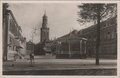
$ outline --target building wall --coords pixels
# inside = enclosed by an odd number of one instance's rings
[[[8,45],[9,43],[8,50],[8,60],[14,60],[15,53],[16,55],[19,51],[20,53],[20,48],[18,48],[20,45],[21,31],[18,26],[16,21],[11,11],[12,10],[9,10],[9,14],[8,23]]]
[[[26,55],[27,54],[26,49],[26,38],[22,38],[21,42],[20,43],[20,47],[21,45],[22,49],[20,49],[20,51],[22,55]]]
[[[56,58],[77,58],[75,59],[80,58],[85,58],[86,56],[86,39],[84,39],[80,37],[77,35],[77,31],[75,32],[73,31],[68,34],[56,39],[54,42],[53,40],[54,44],[53,42],[54,46],[54,47],[53,51],[55,48],[56,52]]]
[[[112,17],[114,18],[110,18],[100,23],[100,46],[99,51],[100,57],[112,58],[116,58],[117,56],[117,19],[116,21],[117,17]],[[97,24],[93,25],[87,28],[81,30],[77,32],[76,33],[72,32],[68,34],[56,39],[56,41],[66,42],[70,35],[71,34],[73,34],[79,36],[81,38],[85,38],[87,39],[86,50],[86,54],[88,57],[91,56],[95,56],[96,52],[96,46],[97,30],[96,32],[97,25],[95,25]],[[79,44],[80,41],[74,40],[76,41],[72,40],[71,43],[71,53],[76,54],[78,55],[79,56],[75,56],[77,57],[81,57],[79,55],[78,54],[81,52],[77,50],[80,50],[81,46]],[[57,47],[56,49],[59,51],[55,52],[59,55],[62,54],[66,54],[64,53],[68,54],[69,53],[68,50],[69,50],[68,45],[69,44],[64,44],[64,46],[62,42],[62,45]],[[59,47],[61,49],[61,53],[59,49]],[[67,56],[65,55],[64,57],[68,57],[68,55]],[[73,38],[75,37],[73,36],[72,36]]]
[[[12,11],[7,9],[6,13],[7,11],[7,15],[4,17],[2,18],[6,20],[3,21],[3,48],[4,46],[3,50],[4,48],[3,53],[4,55],[2,56],[8,58],[5,60],[14,60],[14,56],[19,52],[18,56],[21,56],[21,49],[24,48],[25,48],[25,46],[21,46],[21,40],[23,39],[21,27],[17,24],[16,20],[12,12]],[[6,29],[4,28],[9,27]],[[6,51],[5,49],[6,47]]]
[[[117,19],[116,21],[117,17],[112,17],[114,18],[110,18],[102,22],[101,21],[100,28],[101,26],[100,31],[100,47],[99,52],[100,50],[100,55],[110,55],[117,56]],[[79,36],[84,37],[88,39],[87,46],[87,52],[89,56],[95,55],[96,41],[96,36],[97,38],[96,32],[97,34],[96,30],[96,26],[98,25],[94,25],[92,26],[91,26],[85,29],[79,31]]]

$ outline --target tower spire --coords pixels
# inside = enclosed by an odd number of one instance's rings
[[[49,28],[47,26],[47,19],[46,10],[45,10],[43,15],[43,19],[41,31],[41,42],[48,41],[49,39]]]
[[[44,15],[46,15],[46,9],[44,12]]]
[[[44,12],[44,17],[46,17],[46,9]]]

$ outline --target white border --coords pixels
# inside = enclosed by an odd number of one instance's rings
[[[86,75],[82,76],[77,76],[79,75],[75,76],[64,76],[60,75],[56,76],[52,75],[54,76],[49,75],[51,76],[46,75],[48,76],[42,76],[38,75],[40,76],[36,75],[32,76],[28,75],[25,75],[21,76],[23,75],[11,76],[13,75],[9,76],[11,75],[6,76],[2,75],[2,46],[0,46],[0,54],[1,52],[0,56],[1,60],[0,61],[1,65],[0,63],[0,71],[1,69],[0,73],[0,77],[9,78],[18,78],[19,76],[19,78],[23,77],[24,78],[24,77],[28,78],[32,78],[30,77],[35,78],[68,78],[66,77],[73,78],[102,78],[100,77],[105,78],[120,78],[120,73],[119,68],[120,70],[120,63],[119,65],[120,56],[119,58],[120,54],[119,51],[120,53],[119,45],[120,45],[119,41],[120,37],[119,39],[119,34],[120,26],[119,28],[120,22],[118,22],[117,29],[117,34],[118,32],[117,37],[117,44],[118,42],[117,47],[117,51],[118,55],[116,56],[118,56],[117,61],[117,76],[84,76]],[[62,1],[64,0],[60,1],[53,1],[55,0],[49,1],[51,0],[47,1],[35,1],[29,0],[31,1],[1,1],[0,4],[0,18],[2,19],[2,3],[117,3],[118,7],[117,11],[118,9],[118,15],[117,13],[118,16],[117,21],[119,21],[120,19],[120,9],[119,11],[120,7],[120,1],[109,1],[111,0],[105,1],[103,0],[99,1],[101,0],[97,1],[93,0],[89,1],[91,0],[87,1],[81,1],[83,0],[77,1],[79,0],[73,1]],[[0,21],[0,33],[1,31],[0,36],[1,36],[0,39],[0,45],[2,45],[2,21],[1,19]]]
[[[97,0],[99,1],[92,0],[84,1],[86,0],[74,1],[56,1],[58,0],[54,1],[21,1],[17,0],[19,1],[0,1],[3,3],[119,3],[119,1],[109,1],[101,0],[103,1]]]

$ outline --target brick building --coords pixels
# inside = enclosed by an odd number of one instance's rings
[[[106,55],[105,58],[106,56],[115,57],[116,59],[117,55],[117,17],[111,17],[113,18],[108,18],[108,19],[100,23],[100,46],[99,51],[100,57],[104,57],[104,55]],[[79,31],[79,33],[78,33],[80,37],[84,37],[88,39],[87,44],[87,52],[88,56],[94,56],[96,52],[95,53],[96,49],[95,51],[96,47],[96,36],[97,38],[96,33],[97,33],[96,31],[97,25],[93,25],[89,27]]]

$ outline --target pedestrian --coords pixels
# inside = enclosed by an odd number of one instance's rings
[[[30,65],[32,65],[32,57],[31,52],[29,56],[30,56]]]
[[[30,63],[32,67],[34,63],[34,54],[32,53],[30,53]]]
[[[34,54],[32,52],[32,61],[34,65]]]

